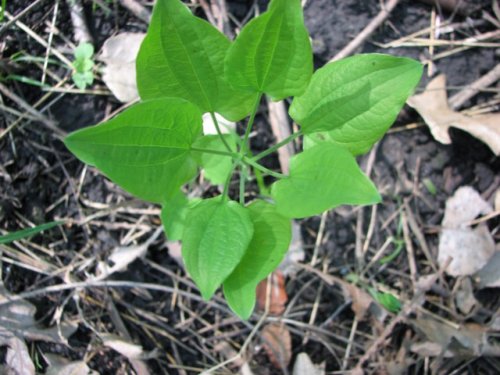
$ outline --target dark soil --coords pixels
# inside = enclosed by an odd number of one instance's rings
[[[463,132],[453,132],[453,145],[445,146],[435,142],[426,127],[404,130],[402,125],[420,120],[411,109],[405,108],[394,126],[398,131],[388,134],[378,146],[372,176],[385,200],[378,208],[377,229],[396,212],[406,200],[425,231],[429,246],[435,252],[438,237],[435,228],[440,224],[446,199],[460,186],[469,185],[490,197],[499,185],[498,171],[500,163],[485,145]],[[0,230],[13,231],[32,223],[38,224],[60,218],[80,219],[101,211],[85,202],[114,207],[122,205],[146,209],[151,207],[135,200],[92,169],[87,169],[68,152],[58,138],[42,124],[24,121],[0,141]],[[223,302],[216,298],[217,309],[195,301],[185,301],[193,315],[176,307],[176,296],[160,292],[129,289],[114,291],[86,290],[82,305],[84,316],[102,331],[115,332],[114,323],[109,316],[108,304],[113,300],[119,313],[133,315],[125,324],[135,342],[141,344],[146,351],[161,350],[158,358],[147,361],[152,373],[178,373],[174,363],[200,369],[211,367],[225,359],[215,350],[206,354],[202,349],[226,341],[240,347],[259,317],[254,315],[249,324],[237,323]],[[286,282],[290,300],[297,298],[289,312],[291,319],[304,324],[291,326],[294,356],[302,352],[308,353],[315,363],[325,362],[327,371],[339,371],[354,316],[338,289],[326,286],[306,273],[300,273]],[[31,241],[53,252],[59,267],[75,266],[74,276],[83,280],[121,241],[140,215],[117,211],[96,219],[98,223],[66,227],[36,236]],[[322,66],[361,31],[379,11],[379,0],[309,0],[304,15],[312,37],[317,68]],[[431,6],[408,0],[401,2],[389,20],[357,51],[389,53],[418,58],[424,53],[422,48],[383,49],[378,46],[429,26]],[[320,258],[327,258],[329,271],[340,276],[355,271],[354,256],[357,210],[343,207],[328,215],[325,240],[320,249]],[[66,133],[98,122],[121,105],[111,96],[64,94],[44,111]],[[136,261],[114,279],[155,283],[197,293],[176,262],[170,255],[162,237],[150,249],[145,259]],[[39,353],[60,353],[69,359],[80,359],[89,354],[86,348],[92,343],[90,366],[101,374],[133,374],[129,362],[112,350],[99,345],[91,331],[82,323],[71,338],[69,348],[41,342],[35,344]],[[448,86],[459,87],[468,84],[492,69],[499,61],[494,48],[475,48],[438,61],[435,69],[448,75]],[[108,37],[120,31],[145,31],[147,26],[118,5],[111,14],[84,0],[87,19],[98,51]],[[46,50],[18,29],[12,26],[0,36],[0,72],[40,79],[41,69],[29,64],[11,64],[9,58],[20,50],[35,56],[44,56]],[[63,276],[46,275],[3,261],[2,266],[3,282],[12,294],[60,283]],[[372,277],[401,292],[412,289],[408,279],[409,267],[406,257],[400,256],[390,265]],[[43,1],[21,20],[34,31],[44,35],[53,13],[54,1]],[[51,316],[69,293],[32,298],[44,323],[49,324]],[[29,104],[35,103],[43,93],[39,88],[9,80],[6,85]],[[273,136],[263,113],[258,119],[257,137],[252,141],[256,152],[273,143]],[[301,222],[306,249],[313,248],[321,219],[311,218]],[[256,374],[283,373],[271,365],[263,352],[257,352],[250,362]],[[394,220],[382,230],[376,230],[370,248],[379,249],[387,237],[398,233],[398,220]],[[57,27],[67,38],[73,33],[66,2],[61,0]],[[240,21],[247,16],[251,6],[249,1],[227,0],[229,12]],[[322,331],[309,340],[308,321],[318,290],[322,292],[315,323]],[[403,337],[410,329],[402,324],[395,333],[386,353],[388,360],[394,359]],[[478,358],[465,373],[491,373],[491,362]],[[16,15],[32,2],[27,0],[8,1],[7,11]],[[491,24],[485,22],[463,31],[470,34],[492,30]],[[77,307],[71,299],[63,310],[68,317],[80,317]],[[0,112],[0,132],[15,120],[15,116]],[[482,19],[480,11],[465,16],[455,15],[452,22]],[[141,220],[151,226],[161,225],[158,217],[145,215]],[[368,323],[360,323],[359,330],[375,336],[377,331]],[[408,373],[422,373],[422,360],[416,360],[414,365],[408,367]],[[141,322],[152,325],[157,324],[165,334],[141,328]],[[429,192],[421,182],[429,179],[437,188],[436,195]],[[367,233],[370,210],[365,208],[362,232]],[[131,306],[151,314],[152,320],[135,314]],[[93,266],[79,270],[81,259],[92,259]],[[277,158],[267,158],[265,164],[271,168],[278,168]],[[464,363],[458,362],[445,368],[442,373],[450,373]],[[353,348],[356,360],[363,352],[363,342]],[[71,72],[63,67],[54,71],[67,77]],[[489,95],[479,95],[471,104],[487,100]],[[16,104],[4,97],[3,104],[16,109]],[[426,262],[422,251],[417,251],[418,261]],[[490,13],[491,1],[481,1]],[[262,11],[268,2],[258,1]],[[497,299],[489,309],[499,308]],[[308,261],[312,253],[306,250]],[[366,156],[360,162],[366,164]]]

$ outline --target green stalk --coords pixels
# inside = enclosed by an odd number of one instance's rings
[[[248,157],[243,157],[242,161],[253,167],[253,168],[258,170],[264,173],[279,179],[284,179],[289,177],[285,175],[277,172],[275,172],[259,164],[252,159]]]
[[[245,193],[245,186],[248,175],[247,170],[247,166],[241,163],[240,168],[240,172],[239,191],[239,201],[241,205],[244,205],[245,201],[244,195]]]
[[[250,148],[248,143],[250,133],[254,123],[258,108],[261,101],[262,95],[260,92],[255,103],[253,111],[247,125],[242,144],[241,151],[242,155],[244,155],[248,152]]]
[[[229,187],[234,171],[240,162],[237,159],[233,164],[230,173],[229,173],[225,183],[223,192],[222,197],[222,201],[225,202],[228,200],[229,196]]]
[[[210,112],[210,115],[211,117],[217,132],[223,143],[228,151],[231,152],[233,151],[225,139],[220,128],[219,124],[214,112]]]
[[[280,148],[286,145],[302,135],[302,133],[300,129],[298,132],[294,133],[272,147],[260,153],[251,159],[255,161],[257,161],[271,154],[276,151]]]

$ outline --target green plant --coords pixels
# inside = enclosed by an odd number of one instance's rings
[[[73,81],[79,89],[84,90],[87,86],[92,85],[94,78],[94,71],[93,73],[94,63],[93,58],[94,52],[94,48],[92,44],[88,43],[82,43],[77,46],[74,52],[74,57],[73,66],[74,70],[72,76]]]
[[[409,59],[377,54],[360,55],[328,64],[313,74],[313,59],[309,37],[304,24],[300,0],[272,0],[267,11],[247,24],[233,43],[205,20],[196,17],[178,0],[157,0],[147,35],[141,47],[137,61],[137,84],[142,101],[105,123],[78,131],[66,138],[65,145],[81,160],[100,169],[111,179],[133,194],[163,206],[162,217],[168,239],[182,240],[182,251],[186,267],[205,299],[209,299],[220,285],[230,306],[244,320],[251,315],[255,302],[255,286],[278,266],[289,246],[291,219],[313,216],[342,204],[366,205],[379,203],[381,199],[374,185],[356,163],[355,156],[365,153],[383,136],[418,83],[422,73],[422,64]],[[301,129],[287,139],[254,156],[249,147],[249,137],[263,94],[274,100],[294,97],[289,113]],[[270,170],[258,163],[261,159],[300,136],[304,137],[304,151],[291,158],[289,176]],[[190,200],[181,188],[197,176],[200,167],[215,184],[223,184],[222,194],[214,198]],[[221,133],[215,112],[234,122],[249,117],[243,137]],[[245,188],[252,170],[261,188],[260,198],[246,205]],[[202,135],[202,113],[210,113],[219,135]],[[229,186],[235,172],[239,172],[239,202],[231,199]],[[269,175],[278,180],[271,185],[269,198],[262,175]]]

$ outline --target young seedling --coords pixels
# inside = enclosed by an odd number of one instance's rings
[[[72,75],[72,79],[75,84],[79,89],[84,90],[88,86],[92,85],[94,79],[94,75],[93,71],[94,65],[93,57],[94,53],[94,48],[92,44],[88,43],[80,43],[74,52],[74,58],[73,65],[74,71]]]
[[[233,42],[204,20],[194,16],[180,0],[157,0],[151,23],[137,60],[137,84],[142,101],[105,123],[78,131],[66,138],[65,144],[79,159],[98,168],[112,180],[135,196],[163,205],[162,218],[167,238],[182,241],[182,252],[186,268],[207,301],[221,285],[228,304],[241,318],[247,319],[254,309],[256,285],[278,266],[289,246],[291,235],[291,219],[316,215],[343,204],[366,205],[379,203],[381,198],[374,185],[358,166],[355,157],[367,152],[385,133],[420,80],[423,66],[414,60],[378,54],[359,55],[328,64],[313,74],[313,58],[300,0],[271,0],[267,11],[247,24]],[[249,137],[263,95],[273,100],[294,97],[288,114],[301,128],[285,140],[254,156],[250,148]],[[267,169],[258,161],[299,137],[303,137],[304,150],[291,158],[289,176]],[[197,176],[201,168],[216,185],[222,183],[221,195],[212,198],[189,200],[182,187]],[[216,113],[234,122],[249,117],[244,135],[237,139],[221,132]],[[263,189],[257,200],[245,202],[246,183],[252,171]],[[218,132],[217,136],[202,134],[202,113],[209,113]],[[235,175],[239,175],[239,201],[232,200],[229,187]],[[262,175],[268,175],[277,179],[270,187],[270,196],[266,196]]]

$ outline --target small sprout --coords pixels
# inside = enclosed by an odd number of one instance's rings
[[[94,75],[93,71],[94,65],[93,57],[94,53],[94,48],[92,44],[88,43],[80,43],[74,52],[74,58],[73,65],[74,71],[72,75],[73,81],[78,88],[82,90],[86,89],[86,87],[92,85],[94,79]]]
[[[424,178],[422,181],[425,187],[431,195],[435,196],[437,193],[437,189],[435,185],[431,179],[429,178]]]

